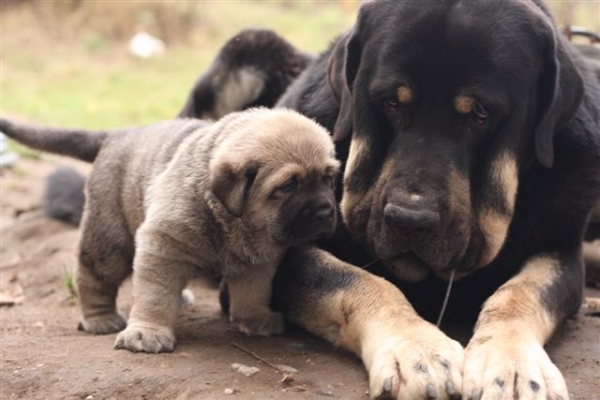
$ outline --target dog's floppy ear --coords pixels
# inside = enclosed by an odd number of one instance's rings
[[[257,166],[251,163],[241,167],[232,165],[227,163],[223,163],[211,169],[210,178],[210,190],[232,215],[238,217],[242,216],[247,202],[249,192],[255,180],[258,169]]]
[[[340,141],[346,138],[352,131],[352,123],[353,119],[352,106],[352,97],[351,92],[360,61],[360,56],[361,50],[358,35],[358,26],[340,38],[334,46],[328,65],[328,78],[330,87],[334,95],[340,104],[340,108],[333,131],[333,141]]]
[[[564,38],[558,37],[556,29],[551,26],[549,22],[545,22],[544,55],[544,64],[538,87],[538,118],[535,130],[535,147],[536,155],[540,163],[548,168],[552,167],[554,160],[554,151],[553,144],[554,134],[563,127],[572,118],[580,103],[584,92],[583,81],[571,56]]]

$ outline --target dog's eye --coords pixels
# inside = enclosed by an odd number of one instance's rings
[[[488,112],[480,103],[476,102],[473,107],[473,111],[472,112],[474,117],[477,124],[481,126],[485,125],[489,116]]]
[[[396,111],[399,107],[400,103],[398,101],[394,100],[387,100],[385,103],[386,111],[388,112],[392,112]]]
[[[278,191],[286,193],[290,193],[294,192],[297,188],[299,184],[299,181],[297,177],[293,177],[287,181],[282,185],[278,187]]]

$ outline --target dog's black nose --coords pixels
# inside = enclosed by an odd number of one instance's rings
[[[439,224],[440,220],[440,215],[438,212],[426,209],[411,209],[406,207],[393,204],[387,204],[384,209],[384,218],[387,223],[401,228],[414,229],[428,229],[433,228]]]

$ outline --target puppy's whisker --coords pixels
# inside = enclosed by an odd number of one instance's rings
[[[362,269],[366,269],[371,266],[377,262],[379,261],[376,259],[375,259],[361,267]]]
[[[448,284],[444,300],[436,324],[437,327],[440,327],[445,312],[452,286],[455,275],[456,270],[453,270],[451,273]]]

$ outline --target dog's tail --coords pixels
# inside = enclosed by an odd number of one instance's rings
[[[0,117],[0,131],[9,137],[31,148],[44,151],[68,156],[89,162],[93,162],[97,155],[107,134],[107,131],[90,131],[71,129],[40,127],[23,123],[14,122]]]

